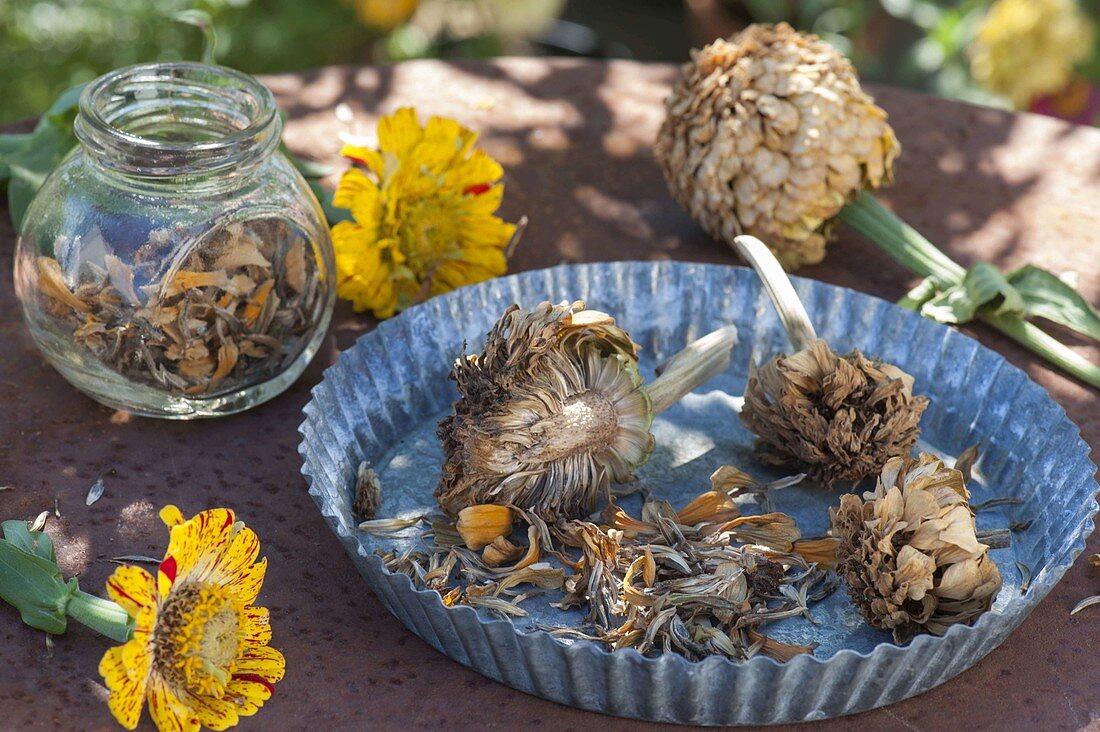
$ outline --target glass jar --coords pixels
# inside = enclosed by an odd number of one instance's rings
[[[25,214],[16,248],[15,286],[29,330],[46,357],[69,382],[104,404],[144,415],[182,419],[225,414],[247,409],[280,393],[298,377],[318,349],[331,317],[335,298],[334,255],[323,212],[301,175],[278,149],[282,124],[271,92],[254,78],[230,69],[193,63],[163,63],[125,67],[92,81],[81,96],[75,130],[80,143],[47,178]]]

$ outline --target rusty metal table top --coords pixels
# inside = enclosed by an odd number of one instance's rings
[[[64,573],[79,575],[82,588],[100,593],[118,554],[162,554],[168,538],[156,515],[165,503],[177,503],[187,516],[212,506],[230,506],[259,533],[270,566],[260,602],[271,609],[275,645],[287,656],[287,676],[258,716],[242,720],[241,729],[473,728],[638,729],[645,725],[558,706],[492,682],[437,653],[403,627],[370,593],[308,497],[296,450],[302,408],[325,367],[375,322],[340,304],[325,346],[301,379],[281,397],[242,415],[190,424],[124,417],[75,392],[38,354],[20,318],[12,290],[13,231],[0,204],[0,486],[0,518],[29,518],[56,505],[62,517],[48,521]],[[671,65],[536,59],[465,63],[415,62],[386,67],[341,67],[264,78],[289,116],[285,137],[292,150],[323,162],[336,162],[339,145],[335,105],[346,102],[365,131],[379,115],[403,106],[456,118],[482,134],[482,145],[506,167],[505,218],[529,217],[530,224],[512,264],[513,272],[575,261],[666,259],[735,263],[733,252],[705,236],[669,197],[649,151],[676,68]],[[1094,303],[1100,300],[1100,131],[1031,115],[1016,115],[885,88],[873,89],[904,145],[895,184],[881,198],[964,266],[985,259],[1007,268],[1030,262],[1057,272],[1076,271],[1083,294]],[[1100,613],[1093,608],[1071,618],[1067,612],[1080,598],[1100,592],[1100,570],[1081,558],[1035,612],[1003,645],[962,676],[914,699],[861,715],[813,724],[814,730],[1100,729]],[[0,607],[0,726],[12,729],[114,729],[96,666],[109,642],[75,624],[47,650],[44,633],[24,627],[11,607]],[[896,301],[915,280],[861,237],[844,229],[823,264],[799,270],[805,275]],[[1004,337],[978,325],[964,330],[1024,369],[1062,404],[1094,449],[1100,442],[1100,414],[1096,392],[1052,370]],[[1083,356],[1100,361],[1100,349],[1059,331]],[[107,488],[102,499],[85,507],[87,489],[100,477]],[[1088,553],[1100,552],[1100,532],[1089,540]]]

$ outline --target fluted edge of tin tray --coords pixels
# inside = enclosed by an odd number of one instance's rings
[[[447,406],[448,390],[429,378],[411,390],[403,373],[428,359],[453,358],[435,337],[446,328],[483,334],[508,303],[590,297],[589,305],[615,313],[628,328],[638,326],[622,313],[637,298],[651,298],[651,308],[701,308],[725,322],[736,323],[757,357],[785,348],[781,329],[754,274],[745,268],[672,262],[620,262],[561,266],[506,277],[462,289],[413,308],[364,335],[330,367],[305,408],[299,449],[310,494],[368,583],[389,610],[412,631],[450,658],[513,688],[571,706],[621,716],[667,722],[716,725],[792,723],[859,712],[917,695],[966,670],[1003,641],[1045,596],[1083,550],[1097,508],[1095,470],[1078,429],[1046,392],[1017,368],[967,336],[862,293],[801,278],[793,279],[821,335],[839,348],[855,347],[902,365],[916,378],[917,390],[934,400],[923,428],[962,447],[980,436],[1014,457],[996,466],[988,481],[1022,487],[1023,513],[1034,516],[1040,534],[1024,538],[1026,555],[1035,557],[1030,588],[999,612],[985,613],[973,627],[953,626],[944,637],[920,636],[902,648],[885,641],[866,654],[844,649],[825,659],[803,654],[782,664],[760,655],[742,663],[715,656],[694,663],[672,653],[647,658],[633,649],[610,652],[591,642],[565,643],[541,631],[519,632],[507,621],[483,617],[469,606],[444,607],[438,592],[416,590],[407,576],[390,574],[360,543],[348,493],[348,478],[363,457],[362,445],[397,435],[407,419]],[[973,435],[975,425],[992,421],[999,425],[992,434]]]

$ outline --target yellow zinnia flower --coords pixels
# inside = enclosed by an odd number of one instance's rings
[[[284,676],[284,657],[268,645],[271,637],[268,609],[252,605],[262,585],[267,559],[256,561],[260,547],[256,534],[235,519],[233,511],[221,508],[204,511],[186,522],[176,506],[166,506],[159,515],[170,529],[169,547],[155,577],[138,566],[122,566],[107,580],[108,595],[136,620],[132,639],[107,651],[98,667],[110,692],[108,705],[115,718],[129,730],[137,726],[144,700],[148,700],[151,719],[160,730],[197,730],[203,726],[220,731],[236,724],[239,717],[253,715],[273,693],[273,684]]]
[[[997,0],[984,18],[969,49],[972,73],[976,80],[992,91],[1010,99],[1016,108],[1023,109],[1036,97],[1061,91],[1069,83],[1075,65],[1091,55],[1094,33],[1092,23],[1074,0]]]
[[[352,301],[357,311],[369,310],[382,319],[429,297],[506,273],[506,249],[517,228],[494,215],[503,197],[502,167],[485,152],[474,147],[477,135],[451,119],[433,117],[422,127],[413,108],[403,108],[378,123],[378,150],[348,144],[341,153],[361,164],[346,171],[334,195],[334,205],[350,210],[353,220],[338,223],[331,229],[336,258],[339,296]]]
[[[365,25],[384,31],[390,31],[408,20],[416,10],[419,4],[418,0],[352,0],[352,4],[356,13],[358,20]]]

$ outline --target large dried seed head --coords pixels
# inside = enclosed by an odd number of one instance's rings
[[[708,233],[732,245],[735,235],[752,234],[766,242],[787,269],[822,261],[834,216],[864,188],[875,188],[892,180],[892,164],[901,149],[885,114],[861,88],[853,67],[841,53],[816,37],[799,33],[787,25],[753,25],[729,40],[719,40],[694,53],[667,102],[667,116],[656,141],[655,154],[673,195]]]
[[[451,374],[460,392],[452,415],[441,422],[438,429],[446,461],[435,493],[444,511],[453,516],[467,505],[486,503],[508,504],[531,510],[548,519],[581,516],[593,510],[599,498],[607,494],[610,483],[629,480],[635,467],[644,462],[653,448],[651,406],[638,369],[634,343],[609,315],[584,309],[584,303],[543,303],[531,310],[510,306],[489,334],[482,354],[458,359]]]
[[[757,435],[756,452],[760,461],[772,464],[796,464],[811,477],[829,486],[837,481],[856,481],[879,472],[890,458],[907,455],[919,435],[919,420],[929,401],[924,397],[913,395],[913,378],[893,365],[865,358],[858,350],[844,356],[837,355],[823,340],[814,341],[809,348],[790,356],[779,354],[761,367],[751,367],[740,419]]]
[[[922,453],[918,461],[908,457],[891,458],[883,469],[873,492],[864,493],[863,500],[853,494],[842,495],[839,507],[830,510],[834,534],[840,539],[838,572],[845,578],[852,601],[873,627],[892,631],[896,641],[902,643],[921,631],[941,635],[954,623],[971,624],[992,606],[1003,580],[985,545],[977,540],[975,523],[962,473],[946,466],[933,455]]]

